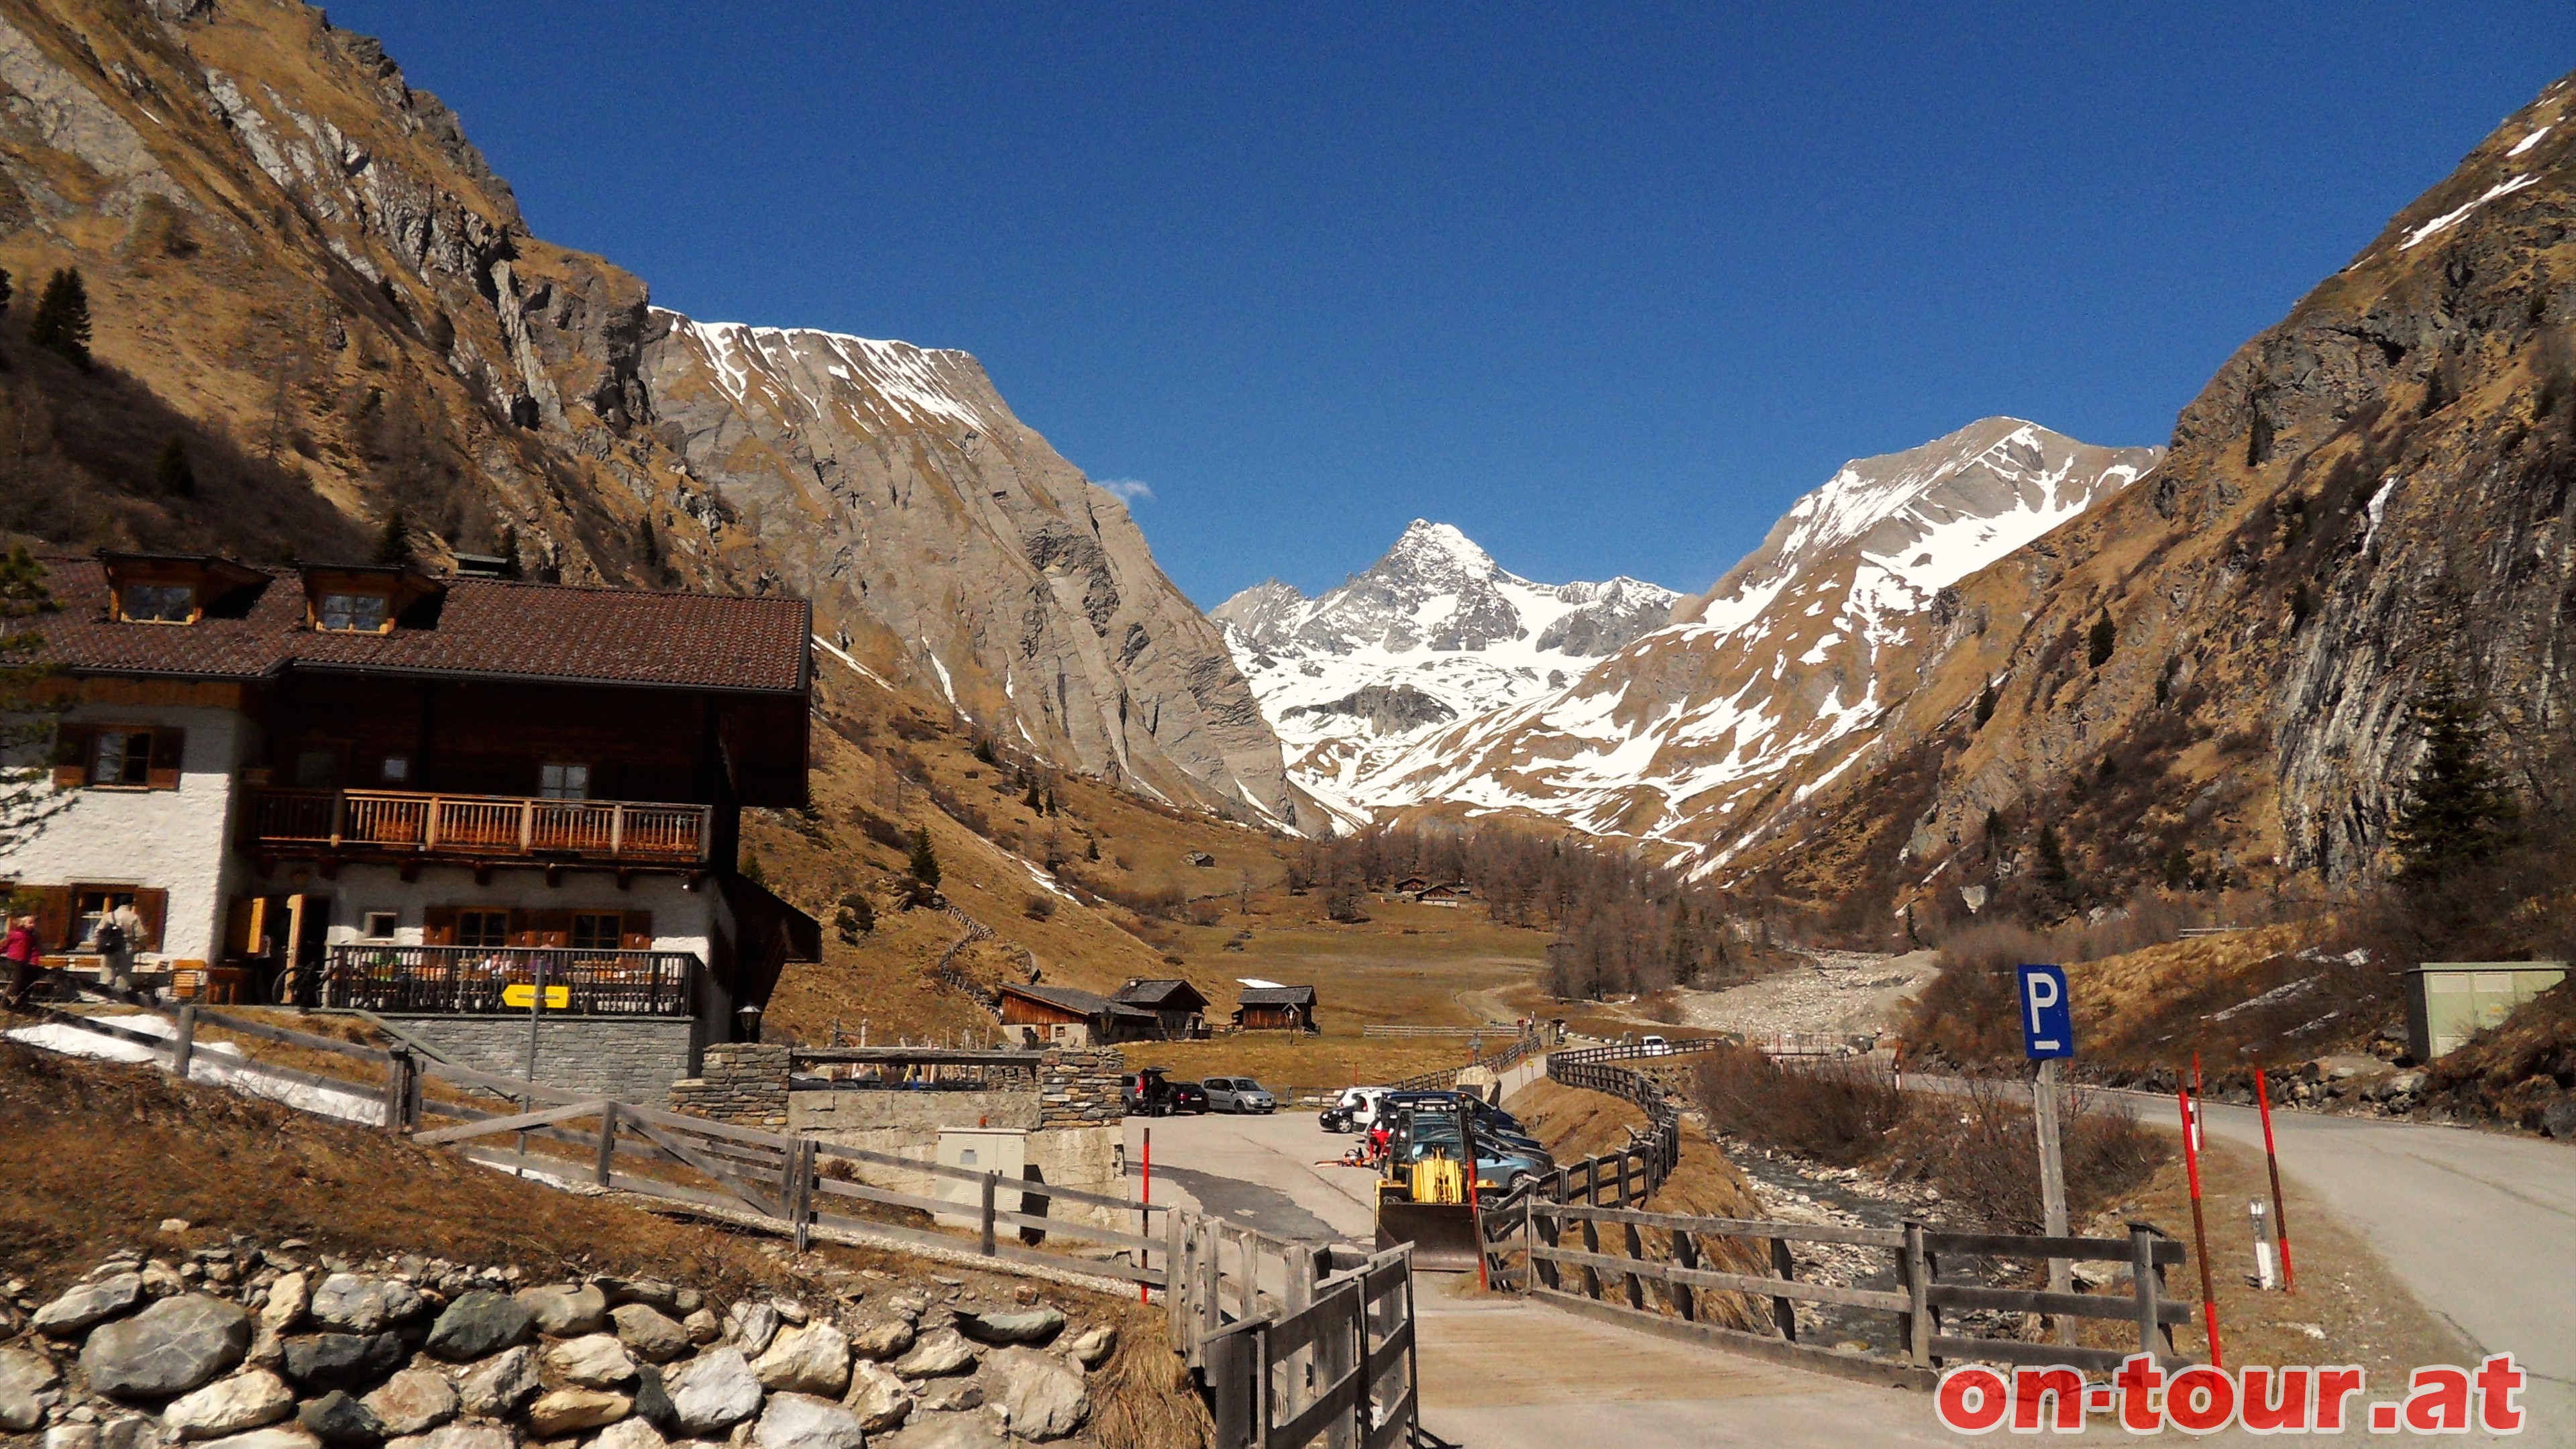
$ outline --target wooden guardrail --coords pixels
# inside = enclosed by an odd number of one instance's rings
[[[1214,1449],[1304,1449],[1320,1441],[1334,1449],[1387,1449],[1416,1440],[1420,1395],[1409,1246],[1400,1246],[1328,1273],[1329,1259],[1306,1247],[1303,1270],[1286,1279],[1283,1305],[1231,1321],[1202,1339],[1203,1363],[1215,1424]]]
[[[1652,1320],[1669,1332],[1844,1371],[1887,1369],[1799,1340],[1793,1305],[1804,1301],[1894,1314],[1906,1362],[1922,1382],[1948,1358],[2116,1370],[2130,1351],[1943,1333],[1944,1310],[1980,1309],[2128,1323],[2138,1331],[2138,1349],[2176,1365],[2172,1327],[2192,1322],[2191,1306],[2163,1295],[2164,1271],[2185,1261],[2184,1246],[2146,1225],[2133,1225],[2128,1239],[1946,1233],[1912,1222],[1898,1228],[1849,1227],[1675,1215],[1530,1198],[1521,1205],[1533,1295],[1611,1311],[1623,1321]],[[2060,1293],[1940,1279],[1944,1257],[2005,1258],[2043,1264],[2052,1259],[2125,1262],[2132,1268],[2129,1293]],[[1880,1249],[1890,1253],[1895,1290],[1804,1282],[1795,1276],[1791,1243],[1829,1243]],[[1701,1291],[1733,1292],[1771,1300],[1775,1338],[1709,1322],[1697,1297]],[[1754,1275],[1710,1268],[1712,1239],[1752,1240],[1771,1271]],[[1620,1229],[1609,1250],[1603,1247],[1604,1224]],[[1669,1257],[1649,1253],[1648,1240],[1669,1246]],[[1568,1224],[1579,1234],[1579,1248],[1564,1243]]]

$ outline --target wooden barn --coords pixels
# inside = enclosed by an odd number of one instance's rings
[[[1109,998],[1111,1002],[1153,1013],[1159,1024],[1161,1037],[1172,1040],[1188,1040],[1206,1036],[1207,998],[1187,981],[1177,979],[1131,979]]]
[[[1464,883],[1450,882],[1422,888],[1415,893],[1415,898],[1420,904],[1453,908],[1474,897],[1472,889]]]
[[[1239,1030],[1275,1030],[1315,1032],[1316,990],[1310,985],[1243,987],[1233,1017],[1233,1025]]]
[[[1025,1044],[1080,1046],[1153,1038],[1159,1034],[1159,1021],[1152,1012],[1075,988],[1003,982],[999,989],[1001,1020],[1005,1035]]]

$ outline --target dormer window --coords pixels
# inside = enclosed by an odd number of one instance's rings
[[[197,589],[193,584],[164,582],[128,582],[118,592],[118,617],[123,623],[192,624],[200,615]]]
[[[391,624],[389,600],[384,594],[368,592],[330,591],[320,595],[315,612],[315,628],[327,632],[378,634],[387,632]]]

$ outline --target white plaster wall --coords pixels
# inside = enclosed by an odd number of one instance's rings
[[[249,736],[249,721],[229,709],[84,705],[66,716],[69,722],[176,727],[186,731],[180,787],[176,790],[80,789],[56,794],[64,803],[34,834],[0,856],[0,874],[34,886],[91,883],[151,887],[169,892],[163,939],[149,956],[212,961],[218,956],[225,898],[223,889],[237,770]]]
[[[516,907],[531,910],[651,911],[655,950],[689,952],[708,960],[714,887],[710,882],[690,891],[677,876],[634,874],[623,890],[609,873],[567,870],[551,888],[540,869],[501,867],[492,870],[488,883],[477,885],[470,867],[423,866],[416,881],[404,882],[396,866],[345,865],[334,880],[315,876],[298,886],[274,883],[265,888],[277,891],[293,889],[332,897],[330,943],[357,942],[365,913],[389,910],[399,913],[395,943],[421,945],[425,910],[436,906]]]

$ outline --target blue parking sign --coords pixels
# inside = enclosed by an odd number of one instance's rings
[[[2027,1057],[2035,1061],[2073,1056],[2072,1027],[2066,977],[2062,966],[2026,964],[2018,967],[2020,1015]]]

